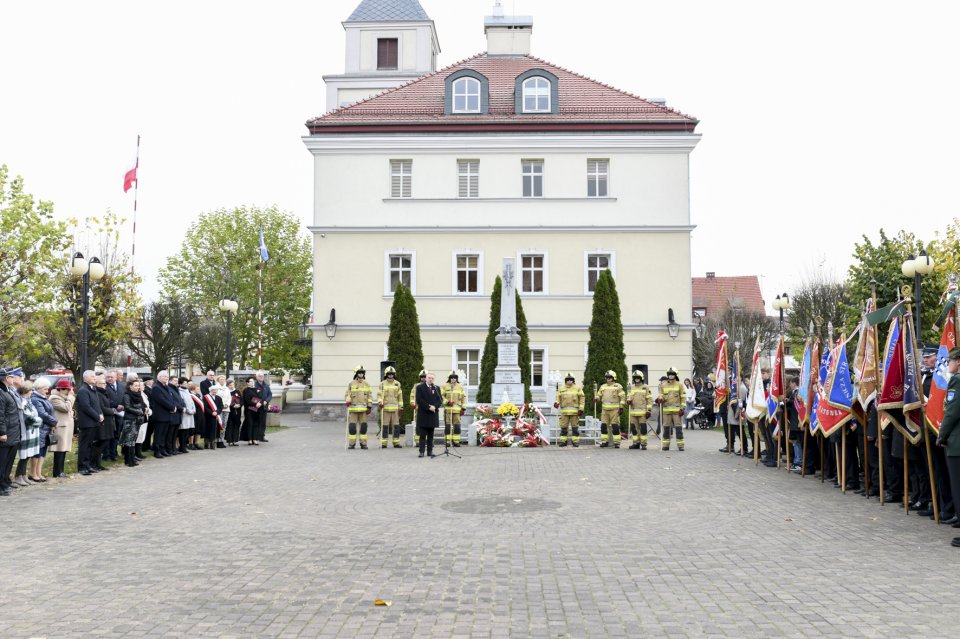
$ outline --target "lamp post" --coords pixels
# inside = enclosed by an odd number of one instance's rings
[[[238,303],[234,300],[227,298],[223,298],[218,305],[219,309],[226,314],[226,337],[225,352],[226,376],[230,377],[232,365],[231,336],[231,320],[232,314],[238,310]]]
[[[706,328],[703,323],[702,315],[697,315],[697,319],[698,323],[694,328],[694,332],[697,338],[703,338]]]
[[[71,260],[70,273],[76,277],[82,277],[82,321],[81,344],[81,367],[82,371],[88,370],[89,316],[89,304],[90,284],[100,280],[105,274],[104,266],[96,256],[86,259],[81,252],[76,252]]]
[[[783,293],[782,295],[778,295],[772,304],[773,309],[779,311],[779,331],[781,335],[784,333],[784,312],[792,307],[792,305],[789,297],[787,293]]]
[[[310,325],[312,322],[312,314],[307,312],[302,322],[298,327],[299,339],[295,342],[300,346],[309,346],[312,342],[312,332]]]

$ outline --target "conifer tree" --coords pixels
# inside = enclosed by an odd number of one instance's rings
[[[396,379],[400,382],[404,396],[402,400],[403,409],[401,423],[406,424],[413,421],[414,415],[406,400],[410,391],[419,381],[419,372],[423,367],[423,353],[418,316],[415,300],[410,289],[398,282],[394,294],[387,346],[389,360],[394,361],[397,372]]]
[[[528,403],[532,401],[530,386],[532,381],[531,368],[531,355],[527,323],[523,309],[519,292],[515,292],[516,298],[516,320],[518,331],[520,338],[518,358],[518,362],[524,386],[524,401]]]
[[[494,381],[494,374],[498,361],[497,345],[495,339],[500,322],[500,315],[502,288],[502,281],[499,274],[495,280],[491,297],[491,303],[487,337],[485,341],[480,367],[480,379],[476,399],[476,403],[491,403],[492,385]]]
[[[614,280],[610,271],[606,270],[598,278],[594,292],[592,318],[589,330],[587,361],[583,382],[584,393],[587,397],[586,409],[589,414],[593,414],[593,394],[594,382],[598,387],[605,382],[604,375],[607,370],[613,370],[617,375],[617,381],[626,389],[629,382],[627,378],[623,332],[619,300]],[[628,414],[625,410],[624,417]]]

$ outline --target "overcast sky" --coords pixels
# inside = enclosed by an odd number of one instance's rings
[[[506,11],[534,15],[533,55],[641,96],[666,98],[670,106],[699,118],[702,141],[692,156],[693,274],[760,274],[768,301],[819,267],[842,276],[859,233],[906,228],[927,239],[958,212],[958,87],[960,2],[845,0],[795,2],[691,0],[683,2],[604,0],[505,0]],[[0,161],[25,178],[28,192],[54,201],[58,216],[80,218],[110,209],[129,214],[133,196],[122,193],[122,175],[134,156],[137,133],[142,135],[137,260],[147,298],[157,295],[156,274],[178,249],[186,228],[199,211],[238,205],[279,205],[309,222],[312,211],[312,160],[301,141],[305,120],[324,112],[325,92],[321,75],[344,71],[344,34],[341,24],[360,0],[100,2],[5,0],[0,25]],[[420,0],[438,27],[442,67],[486,49],[482,23],[494,0]]]

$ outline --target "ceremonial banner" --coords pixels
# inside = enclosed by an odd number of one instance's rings
[[[768,422],[775,425],[773,435],[775,437],[780,433],[779,412],[779,405],[772,392],[767,394],[766,398]]]
[[[770,395],[778,402],[782,401],[785,395],[784,358],[784,339],[782,334],[779,339],[772,368],[771,374]]]
[[[904,416],[905,386],[907,382],[906,375],[905,348],[904,344],[906,332],[901,330],[901,325],[899,317],[895,317],[892,321],[885,350],[885,361],[883,373],[883,380],[879,395],[877,408],[879,412],[881,426],[884,430],[892,423],[913,445],[920,441],[920,433],[918,429],[910,429],[908,420]],[[916,370],[914,365],[912,374],[915,382]],[[910,348],[911,355],[914,350]]]
[[[949,351],[956,347],[956,310],[952,307],[947,313],[941,339],[926,409],[926,422],[936,435],[939,435],[939,429],[944,417],[944,404],[948,382],[947,364]]]
[[[817,409],[819,426],[824,437],[828,437],[852,418],[851,407],[854,397],[844,340],[842,335],[840,341],[830,352],[827,376],[821,391]]]
[[[865,319],[862,323],[854,363],[854,369],[858,387],[857,400],[864,415],[871,401],[875,400],[877,395],[879,374],[878,367],[878,342],[877,327],[871,326]],[[874,304],[871,299],[868,303],[867,313],[872,312]]]
[[[729,395],[728,372],[728,356],[727,345],[728,337],[724,331],[719,331],[717,340],[714,342],[719,345],[715,370],[715,383],[714,412],[719,413],[721,409],[721,405],[726,401]]]
[[[740,388],[741,384],[740,380],[739,359],[739,351],[735,351],[734,357],[730,364],[730,371],[729,378],[730,382],[729,397],[730,400],[739,404],[740,394]]]
[[[914,327],[912,315],[907,314],[904,324],[903,338],[904,368],[904,381],[903,410],[904,418],[902,431],[912,444],[916,444],[922,439],[923,411],[924,399],[920,385],[920,375],[914,335]]]
[[[811,405],[811,409],[810,426],[811,434],[815,434],[820,428],[820,404],[825,392],[829,371],[831,364],[831,351],[828,347],[825,351],[820,361],[817,380],[814,385],[814,393]]]
[[[798,412],[799,424],[802,426],[806,424],[809,417],[808,411],[809,401],[809,394],[812,378],[812,354],[811,350],[813,338],[809,336],[804,347],[804,351],[801,364],[801,370],[798,393],[796,394],[795,405]]]
[[[765,392],[760,367],[760,341],[758,337],[754,350],[751,374],[751,385],[746,410],[747,419],[752,422],[756,423],[767,415],[767,406]]]

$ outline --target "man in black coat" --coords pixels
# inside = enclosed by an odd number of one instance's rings
[[[77,415],[79,437],[78,460],[78,471],[83,475],[89,475],[98,471],[93,468],[93,461],[94,443],[97,438],[100,423],[104,421],[105,417],[102,411],[99,396],[95,386],[96,378],[94,371],[88,370],[83,372],[81,385],[78,389],[75,406]]]
[[[18,391],[22,378],[22,371],[18,368],[11,367],[0,369],[0,496],[7,496],[11,488],[17,487],[10,479],[12,468],[17,455],[24,421],[22,406]]]
[[[118,447],[120,434],[122,430],[123,414],[123,399],[126,388],[117,376],[117,371],[111,371],[106,374],[106,386],[105,391],[109,401],[115,412],[113,416],[114,426],[114,433],[110,440],[105,443],[103,451],[103,458],[114,461],[118,459]]]
[[[272,399],[272,391],[270,383],[266,381],[264,371],[257,371],[256,378],[255,387],[261,391],[261,397],[264,403],[263,409],[259,413],[258,430],[256,440],[265,443],[269,441],[265,438],[268,408]]]
[[[958,521],[957,515],[954,511],[954,506],[946,457],[944,449],[939,446],[933,446],[931,451],[934,475],[938,495],[940,523],[952,525]],[[922,389],[925,397],[929,399],[934,376],[937,365],[938,345],[928,345],[923,348],[922,373]],[[932,502],[926,509],[918,511],[918,515],[927,516],[932,519],[934,515]]]
[[[150,395],[150,400],[155,426],[153,436],[153,450],[155,458],[163,458],[171,455],[170,451],[166,449],[168,435],[173,419],[177,414],[177,405],[174,401],[172,393],[169,388],[169,374],[165,371],[160,371]]]
[[[177,409],[175,413],[171,415],[171,420],[170,427],[167,433],[165,448],[169,455],[179,455],[181,452],[176,445],[176,441],[186,408],[182,396],[179,391],[179,379],[175,376],[170,378],[167,386],[167,390],[170,394],[171,399]],[[186,442],[181,443],[184,447]]]
[[[419,438],[419,457],[424,457],[425,450],[429,457],[434,457],[433,446],[434,430],[439,426],[439,411],[442,406],[442,400],[439,388],[434,385],[435,376],[428,371],[425,382],[417,386],[415,394],[415,401],[417,406],[416,425],[417,434]]]
[[[202,396],[209,394],[211,386],[216,385],[216,373],[212,370],[208,370],[205,379],[201,381],[199,385],[200,391]]]

